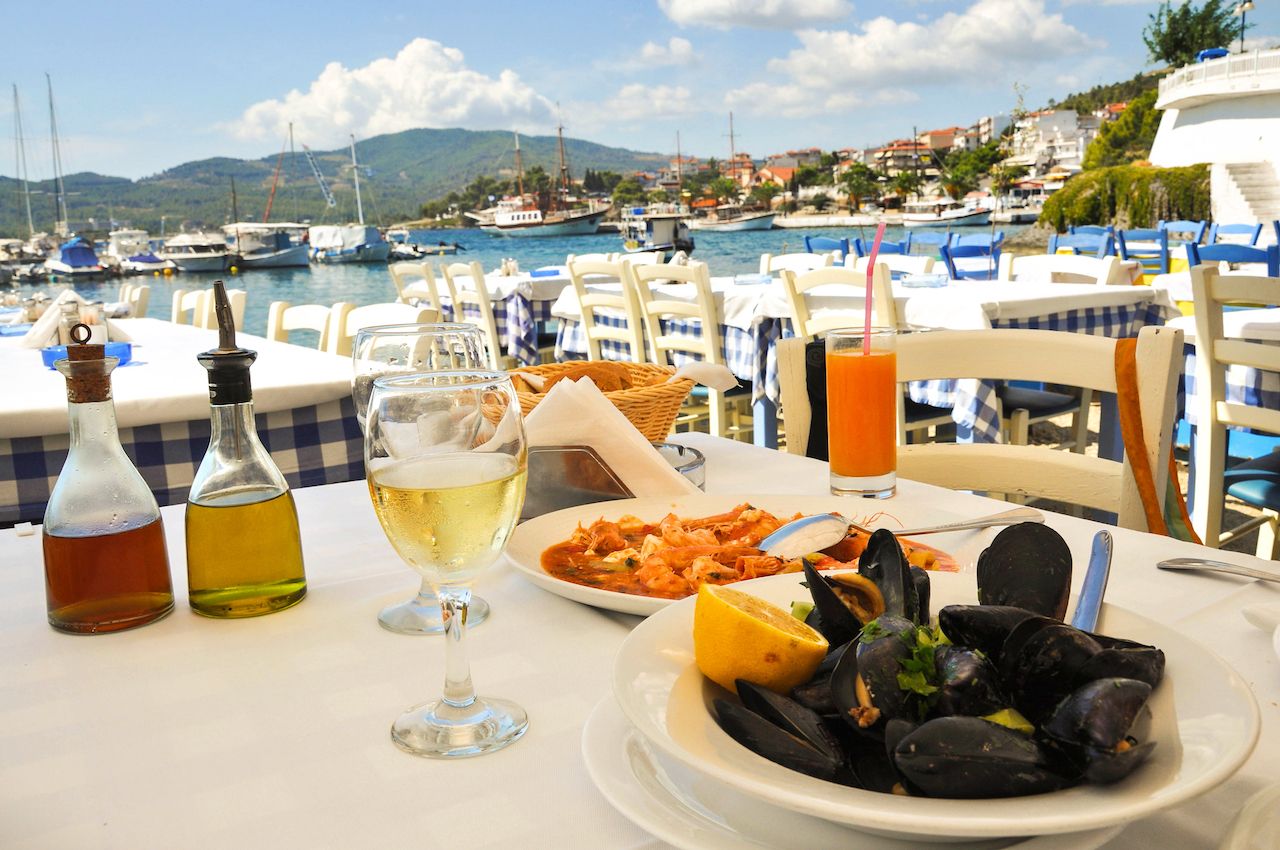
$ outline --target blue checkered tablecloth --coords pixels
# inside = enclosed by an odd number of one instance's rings
[[[332,402],[257,415],[255,419],[259,436],[292,488],[363,479],[363,439],[350,396]],[[206,419],[120,429],[121,444],[162,506],[184,502],[197,469],[210,443],[210,422]],[[23,521],[41,522],[50,493],[66,459],[70,437],[65,434],[0,439],[0,527]]]
[[[1226,401],[1271,410],[1280,410],[1280,373],[1257,369],[1240,365],[1234,365],[1228,368],[1226,379]],[[1184,345],[1184,370],[1178,386],[1177,409],[1178,416],[1185,419],[1194,427],[1198,421],[1198,408],[1196,378],[1196,357],[1194,344]]]
[[[735,376],[742,380],[751,380],[757,369],[755,361],[756,344],[752,333],[737,327],[721,324],[722,350],[726,365]],[[558,362],[587,359],[587,342],[584,327],[580,321],[561,319],[557,337],[555,356]],[[696,319],[668,319],[661,322],[663,333],[698,338],[702,336],[701,321]],[[608,360],[630,360],[629,348],[625,343],[604,339],[601,343],[601,355]],[[621,315],[615,316],[601,311],[596,318],[597,323],[611,327],[624,329],[628,327],[627,319]],[[691,360],[701,359],[701,356],[677,354],[673,365],[678,367]]]
[[[550,312],[555,300],[534,300],[517,289],[504,298],[491,301],[499,338],[505,340],[506,353],[513,357],[522,365],[534,365],[539,362],[538,345],[538,326],[548,327],[554,320]],[[444,320],[454,320],[454,307],[446,294],[441,299]],[[480,306],[464,302],[463,314],[466,318],[479,320],[480,316]]]

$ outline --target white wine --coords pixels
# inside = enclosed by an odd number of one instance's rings
[[[524,459],[501,454],[459,453],[416,458],[401,462],[383,460],[369,463],[368,482],[375,511],[383,529],[400,556],[433,584],[449,586],[465,584],[497,558],[517,522],[524,501],[526,474]]]

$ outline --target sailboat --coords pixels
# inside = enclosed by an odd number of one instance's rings
[[[491,223],[480,222],[481,229],[492,234],[516,237],[565,236],[594,234],[609,208],[608,201],[598,205],[590,200],[586,206],[580,206],[572,194],[563,138],[563,127],[557,127],[560,176],[559,184],[551,194],[548,208],[544,211],[536,201],[531,201],[525,194],[519,136],[515,133],[515,150],[518,197],[500,201],[494,211]]]
[[[350,147],[358,218],[358,223],[343,225],[313,225],[309,230],[312,260],[323,263],[363,263],[386,262],[392,249],[377,227],[365,224],[359,179],[359,171],[353,134]]]
[[[746,212],[737,203],[726,203],[716,207],[712,216],[705,218],[696,218],[689,220],[688,225],[691,230],[727,232],[767,230],[772,228],[776,213],[771,211],[755,212]],[[731,155],[729,162],[731,168],[736,167],[737,157],[733,126],[733,114],[729,114],[729,132]]]
[[[44,271],[51,276],[76,279],[92,279],[104,277],[105,272],[90,242],[79,236],[71,236],[68,221],[65,191],[51,81],[51,77],[46,73],[48,89],[53,164],[55,175],[56,194],[55,233],[61,237],[71,237],[59,247],[56,255],[52,255],[44,262]]]

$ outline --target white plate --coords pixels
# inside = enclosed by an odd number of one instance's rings
[[[1150,737],[1158,743],[1150,759],[1132,775],[1114,786],[1080,786],[1046,795],[974,801],[899,797],[840,786],[800,774],[766,760],[738,744],[719,728],[711,712],[711,700],[726,693],[702,677],[694,662],[691,635],[694,600],[683,600],[638,625],[625,641],[615,661],[614,690],[623,712],[653,746],[693,769],[753,797],[790,810],[898,837],[909,836],[926,841],[1015,835],[1043,835],[1107,827],[1141,818],[1206,792],[1232,775],[1251,753],[1259,732],[1259,712],[1249,687],[1223,660],[1174,630],[1114,606],[1104,606],[1100,627],[1103,632],[1159,646],[1167,656],[1165,680],[1149,700],[1152,713]],[[783,606],[808,596],[797,575],[779,575],[741,584],[741,589]],[[933,573],[934,610],[947,604],[975,602],[976,595],[971,575]]]
[[[796,847],[799,835],[806,850],[911,850],[919,845],[861,832],[823,820],[802,815],[746,797],[727,786],[688,769],[654,751],[627,721],[613,697],[607,697],[595,708],[584,727],[582,746],[584,760],[593,782],[609,802],[628,819],[657,838],[684,850],[737,850],[744,847],[785,850]],[[1096,850],[1123,830],[1123,825],[1092,831],[1019,840],[993,839],[951,845],[959,850]]]
[[[506,555],[520,572],[538,586],[568,599],[608,610],[647,616],[665,608],[677,600],[649,597],[599,589],[562,580],[547,573],[541,566],[541,555],[545,549],[568,538],[580,523],[588,524],[602,517],[614,519],[630,513],[652,523],[672,511],[687,516],[700,516],[720,513],[746,502],[782,517],[835,511],[858,513],[851,506],[865,508],[866,504],[834,496],[758,495],[717,495],[698,493],[675,497],[619,500],[566,509],[537,517],[519,525],[508,543]],[[960,518],[953,514],[895,499],[893,505],[884,505],[894,516],[884,522],[886,526],[906,527],[945,522]],[[935,536],[929,543],[947,552],[962,566],[967,562],[949,541],[967,543],[972,550],[968,562],[977,556],[979,536],[971,532]]]

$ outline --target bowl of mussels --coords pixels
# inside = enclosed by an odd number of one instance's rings
[[[652,745],[685,765],[754,798],[865,831],[932,842],[1077,832],[1125,823],[1187,800],[1225,781],[1249,757],[1259,733],[1258,709],[1248,685],[1213,652],[1181,634],[1176,628],[1106,603],[1094,632],[1067,625],[1073,568],[1070,546],[1050,527],[1029,522],[1000,531],[968,574],[928,573],[909,565],[892,533],[876,532],[854,571],[831,574],[811,569],[738,583],[734,587],[799,615],[826,638],[830,649],[810,681],[781,694],[740,678],[732,692],[703,677],[694,660],[691,633],[695,599],[684,600],[643,621],[626,640],[615,663],[614,692],[627,718]]]

